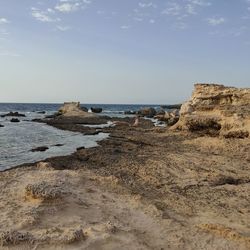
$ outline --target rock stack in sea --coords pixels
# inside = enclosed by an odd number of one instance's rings
[[[249,137],[250,133],[250,88],[245,88],[225,87],[224,85],[216,84],[195,84],[195,88],[192,95],[191,99],[182,105],[180,112],[180,118],[177,124],[175,124],[171,129],[197,131],[210,134],[223,136],[227,138],[244,138]]]
[[[59,114],[66,116],[70,116],[85,117],[92,117],[96,115],[92,113],[88,113],[84,108],[81,108],[80,103],[81,102],[65,102],[63,106],[59,109]]]

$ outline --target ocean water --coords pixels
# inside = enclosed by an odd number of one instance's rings
[[[62,104],[20,104],[0,103],[0,115],[7,113],[11,111],[15,112],[16,111],[26,115],[26,117],[17,117],[22,122],[18,123],[11,123],[10,121],[11,117],[0,118],[0,124],[5,127],[0,127],[0,171],[11,168],[18,165],[26,163],[31,163],[43,160],[49,157],[67,155],[75,152],[76,148],[84,146],[86,148],[98,146],[98,142],[108,137],[108,134],[100,133],[99,135],[87,136],[73,132],[60,130],[45,124],[43,124],[30,121],[35,118],[42,118],[56,112]],[[124,117],[124,111],[135,111],[146,106],[160,109],[160,105],[112,105],[90,104],[81,105],[89,109],[92,107],[100,107],[104,109],[101,115],[107,115],[113,117]],[[42,152],[31,152],[32,149],[40,146],[48,146],[49,150]],[[45,111],[45,114],[40,114],[39,111]],[[58,148],[57,144],[64,144]]]

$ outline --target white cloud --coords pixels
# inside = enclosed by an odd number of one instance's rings
[[[151,2],[145,3],[139,2],[138,4],[140,8],[151,8],[149,7],[157,8],[157,5],[156,5]]]
[[[7,24],[11,22],[9,21],[5,18],[0,18],[0,24]]]
[[[124,29],[129,29],[131,27],[127,25],[123,25],[119,28]]]
[[[205,0],[189,0],[190,3],[194,5],[203,6],[211,6],[211,2],[209,2]]]
[[[63,32],[67,31],[71,29],[71,27],[67,26],[58,26],[60,25],[56,26],[56,27],[58,30]]]
[[[72,12],[76,11],[80,9],[85,9],[86,6],[92,3],[92,1],[90,0],[60,0],[60,3],[55,6],[55,10],[66,13]]]
[[[225,18],[221,17],[219,18],[208,18],[207,21],[209,25],[215,26],[225,23],[226,19],[225,21]]]
[[[80,8],[80,4],[78,3],[67,3],[69,2],[61,4],[55,6],[55,9],[61,12],[72,12],[78,10]]]
[[[150,24],[154,24],[156,21],[154,19],[150,19],[149,22]]]

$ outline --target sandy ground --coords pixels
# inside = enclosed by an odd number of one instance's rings
[[[217,137],[197,136],[193,134],[175,133],[166,129],[154,128],[147,121],[143,121],[140,127],[117,126],[113,128],[105,128],[101,131],[111,133],[109,139],[102,142],[100,147],[89,149],[82,149],[70,156],[52,158],[47,160],[47,164],[39,163],[32,166],[25,166],[0,173],[0,233],[1,249],[144,249],[250,249],[250,139],[222,139]],[[63,129],[77,130],[78,125],[60,125]]]

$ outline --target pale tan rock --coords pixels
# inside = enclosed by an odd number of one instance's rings
[[[89,113],[80,108],[80,102],[65,102],[63,106],[59,109],[59,113],[65,116],[75,116],[88,117],[92,117],[96,115],[92,113]]]
[[[196,131],[213,132],[228,138],[230,137],[242,138],[249,137],[250,131],[250,88],[242,88],[227,87],[217,84],[195,84],[195,88],[192,95],[191,99],[182,105],[180,112],[180,119],[178,123],[174,125],[171,129]]]

